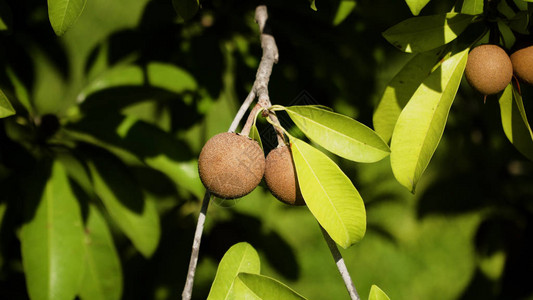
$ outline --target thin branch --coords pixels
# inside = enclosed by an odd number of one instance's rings
[[[272,105],[268,95],[268,84],[274,63],[277,63],[279,55],[277,47],[274,39],[270,32],[267,22],[268,17],[267,9],[265,5],[256,7],[255,18],[259,26],[261,44],[263,53],[252,89],[236,114],[234,120],[227,131],[234,132],[244,115],[255,98],[258,97],[258,105],[267,109]],[[186,282],[182,295],[182,299],[187,300],[191,299],[194,280],[203,230],[210,198],[210,194],[207,190],[202,203],[202,207],[197,222],[190,261]],[[250,127],[249,120],[245,126]]]
[[[341,275],[346,286],[348,292],[352,300],[361,300],[358,294],[354,284],[351,278],[343,258],[337,247],[336,243],[332,239],[323,227],[319,225],[322,231],[323,235],[336,263],[338,269]]]

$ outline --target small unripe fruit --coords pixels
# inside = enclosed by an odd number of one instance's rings
[[[487,44],[485,45],[481,45],[475,48],[469,53],[465,71],[465,75],[467,80],[472,87],[484,95],[490,95],[495,94],[505,89],[512,79],[513,67],[510,59],[504,49],[496,45]]]
[[[530,46],[519,50],[513,53],[510,58],[513,66],[514,73],[520,80],[525,82],[533,86],[533,46]]]
[[[267,185],[272,194],[278,199],[286,204],[295,205],[306,205],[300,191],[293,161],[290,149],[286,146],[282,146],[271,151],[267,156],[264,178]]]
[[[265,168],[265,161],[264,154],[258,143],[244,136],[234,133],[225,132],[216,135],[209,139],[202,149],[198,161],[198,166],[200,178],[205,187],[214,195],[220,198],[229,199],[239,198],[251,192],[260,182],[263,176]]]

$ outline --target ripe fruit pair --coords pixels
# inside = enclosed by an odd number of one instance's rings
[[[514,73],[519,79],[529,84],[533,84],[533,46],[522,49],[515,52],[509,57],[504,49],[496,45],[486,44],[474,48],[469,54],[465,72],[466,79],[472,87],[484,95],[491,95],[503,91],[510,82]]]
[[[290,150],[285,146],[279,147],[271,151],[265,160],[263,151],[255,141],[235,133],[226,132],[215,135],[205,144],[199,156],[198,165],[200,177],[205,187],[214,195],[220,198],[229,199],[239,198],[251,192],[260,182],[263,177],[273,195],[284,203],[303,206],[304,202],[300,194]]]

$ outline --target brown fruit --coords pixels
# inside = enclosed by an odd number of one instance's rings
[[[287,146],[282,146],[271,151],[267,156],[264,178],[267,185],[272,194],[278,199],[286,204],[295,205],[306,205],[300,191],[291,153]]]
[[[475,48],[469,53],[465,71],[465,75],[467,80],[472,87],[484,95],[492,95],[504,90],[511,80],[513,72],[513,67],[510,59],[505,50],[496,45],[486,44]]]
[[[514,74],[521,80],[533,86],[533,45],[528,47],[524,48],[514,52],[510,58],[512,63]]]
[[[198,161],[198,166],[200,178],[205,187],[214,195],[220,198],[232,199],[241,197],[251,192],[260,182],[263,176],[265,168],[265,161],[264,154],[258,143],[244,136],[234,133],[225,132],[216,135],[207,141],[200,154]]]

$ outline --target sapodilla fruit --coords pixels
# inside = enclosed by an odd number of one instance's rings
[[[530,47],[523,48],[514,52],[510,57],[512,64],[514,73],[520,80],[525,82],[528,84],[533,85],[533,46],[528,46]]]
[[[513,70],[513,66],[509,57],[504,49],[496,45],[486,44],[475,48],[469,53],[465,71],[465,75],[467,80],[472,87],[484,95],[490,95],[495,94],[505,89],[512,79]]]
[[[300,191],[290,149],[286,146],[281,146],[271,151],[267,156],[264,178],[267,185],[272,194],[279,200],[290,205],[306,205]]]
[[[198,166],[200,178],[205,187],[214,195],[219,198],[230,199],[238,198],[246,195],[252,191],[260,182],[263,176],[265,168],[265,160],[263,151],[258,143],[247,137],[236,133],[224,132],[216,135],[209,139],[202,149],[198,161]]]

